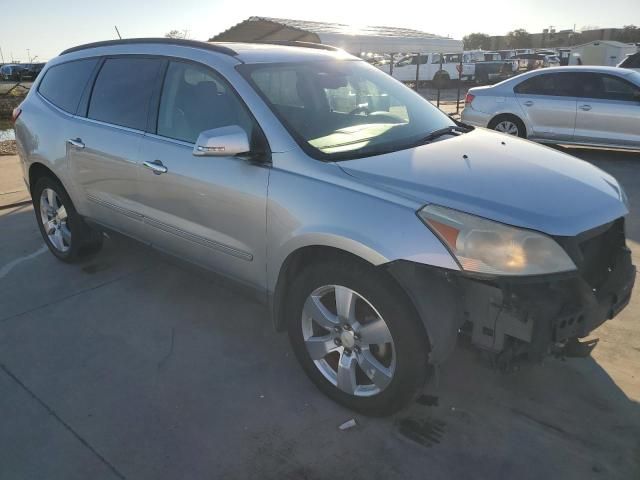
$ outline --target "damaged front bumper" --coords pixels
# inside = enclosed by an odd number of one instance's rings
[[[404,288],[412,300],[425,325],[431,343],[430,364],[441,364],[452,351],[460,334],[468,334],[473,344],[504,359],[525,358],[538,361],[555,347],[585,336],[605,321],[617,315],[629,302],[636,275],[636,270],[624,240],[624,220],[619,220],[576,237],[556,239],[574,260],[579,270],[562,274],[522,277],[483,276],[441,269],[404,261],[388,263],[388,270]]]

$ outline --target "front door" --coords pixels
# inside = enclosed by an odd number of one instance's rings
[[[533,138],[570,141],[573,137],[576,117],[576,105],[577,101],[573,73],[541,73],[523,81],[513,89],[527,123],[532,128],[528,135]]]
[[[146,236],[152,245],[200,265],[226,274],[252,286],[263,285],[265,274],[266,240],[266,207],[269,166],[236,157],[201,157],[192,155],[195,141],[201,132],[215,128],[232,125],[240,125],[251,138],[260,137],[255,121],[235,93],[219,75],[203,65],[180,61],[169,61],[161,95],[156,128],[143,138],[140,159],[139,191]],[[153,162],[155,169],[145,167],[145,163]]]
[[[593,73],[580,73],[582,91],[578,101],[575,140],[581,143],[587,143],[599,145],[614,145],[623,147],[640,148],[640,88],[623,78],[613,75]]]

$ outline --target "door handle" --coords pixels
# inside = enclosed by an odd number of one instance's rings
[[[582,105],[581,104],[580,109],[584,111],[588,111],[592,109],[593,108],[589,105]]]
[[[164,166],[160,160],[156,160],[154,161],[147,161],[143,162],[144,167],[148,168],[153,171],[154,174],[159,175],[167,172],[168,171],[167,167]]]
[[[529,106],[528,107],[533,105],[534,103],[535,102],[528,100],[530,101],[525,101],[524,104],[525,106]]]
[[[80,138],[75,138],[77,139],[68,139],[67,142],[70,145],[78,149],[82,149],[85,148],[85,144],[82,142]]]

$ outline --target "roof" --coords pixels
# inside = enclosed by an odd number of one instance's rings
[[[186,47],[206,50],[234,58],[237,61],[247,63],[314,61],[321,61],[331,59],[348,59],[359,60],[340,49],[315,43],[310,44],[302,42],[284,42],[280,44],[228,42],[206,42],[191,40],[160,38],[134,38],[103,41],[73,47],[61,52],[60,56],[75,55],[83,56],[95,54],[94,49],[101,49],[101,53],[111,53],[114,49],[118,53],[127,53],[140,52],[154,54],[165,52],[176,47]]]
[[[637,48],[635,45],[611,40],[597,40],[571,47],[574,49],[587,46],[596,46],[599,44],[603,44],[611,47],[622,48]]]
[[[432,52],[453,53],[462,51],[462,41],[411,29],[379,26],[358,26],[334,23],[252,16],[210,39],[210,41],[225,42],[259,42],[282,41],[299,41],[319,43],[335,46],[353,54],[364,52],[385,53],[427,53]]]
[[[634,70],[608,66],[584,65],[570,65],[568,66],[551,67],[531,70],[505,80],[504,82],[521,81],[526,78],[543,74],[562,72],[589,72],[606,74],[606,73],[618,76],[627,76],[632,74]]]

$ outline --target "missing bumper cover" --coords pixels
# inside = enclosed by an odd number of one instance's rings
[[[404,261],[388,263],[389,271],[407,291],[423,321],[431,343],[430,363],[435,364],[443,363],[455,346],[459,332],[469,334],[473,344],[497,355],[505,353],[508,357],[525,356],[531,360],[537,360],[551,352],[553,346],[586,336],[606,320],[614,317],[629,301],[635,278],[635,268],[632,263],[629,249],[624,244],[611,250],[604,273],[600,271],[597,277],[597,287],[593,286],[592,275],[586,275],[583,269],[567,274],[512,278],[472,276],[463,272],[454,272]]]

